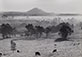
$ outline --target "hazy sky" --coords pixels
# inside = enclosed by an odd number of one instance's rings
[[[36,7],[44,10],[44,11],[53,12],[59,13],[66,12],[80,13],[82,13],[82,0],[0,0],[0,11],[27,11],[31,9]]]

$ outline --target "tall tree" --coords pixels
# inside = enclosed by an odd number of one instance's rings
[[[59,32],[59,36],[60,34],[63,39],[67,39],[67,37],[69,34],[70,36],[73,31],[71,27],[66,23],[61,23],[61,26]]]
[[[48,37],[50,32],[51,32],[51,27],[50,26],[45,28],[46,37]]]
[[[41,26],[35,26],[36,32],[36,34],[39,34],[37,36],[40,38],[41,37],[43,32],[44,32],[44,28]]]
[[[12,33],[13,29],[10,25],[11,24],[6,23],[8,24],[2,24],[0,28],[0,33],[1,33],[3,38],[5,38],[10,37],[11,33]]]
[[[34,26],[31,24],[26,25],[25,27],[27,30],[27,35],[28,33],[30,37],[31,36],[33,35],[35,30],[34,31]]]

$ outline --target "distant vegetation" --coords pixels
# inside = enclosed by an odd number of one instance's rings
[[[23,23],[21,26],[25,25],[24,26],[24,28],[27,30],[20,31],[22,30],[18,31],[16,27],[14,27],[7,23],[5,25],[4,23],[0,25],[0,34],[2,35],[3,39],[10,38],[13,36],[17,37],[16,36],[16,35],[20,35],[21,37],[24,36],[28,37],[32,37],[32,36],[36,38],[41,38],[45,33],[45,38],[48,38],[50,34],[55,33],[61,32],[59,34],[59,36],[60,34],[63,39],[67,39],[67,37],[70,33],[70,36],[73,31],[72,27],[73,26],[68,23],[61,23],[57,25],[54,26],[54,25],[49,26],[45,27],[39,25],[35,25],[35,26],[32,24],[27,24]],[[20,29],[19,27],[18,29]],[[22,28],[23,28],[23,27],[22,26]]]

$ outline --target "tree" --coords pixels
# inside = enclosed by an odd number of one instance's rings
[[[1,35],[2,34],[3,39],[6,38],[7,34],[6,25],[4,24],[2,24],[0,30]]]
[[[7,33],[9,36],[10,38],[10,36],[13,32],[14,27],[13,29],[10,24],[7,23],[6,25]]]
[[[73,31],[71,27],[66,23],[61,23],[61,26],[59,30],[59,36],[60,34],[63,39],[67,39],[67,37],[69,34],[70,36]]]
[[[27,30],[27,34],[30,36],[32,36],[35,32],[34,26],[31,24],[26,25],[25,27]]]
[[[2,18],[7,18],[8,16],[4,14],[3,13]]]
[[[50,26],[45,28],[46,37],[48,37],[50,32],[51,32],[51,27]]]
[[[44,32],[44,28],[41,26],[35,26],[35,30],[38,37],[41,37],[43,32]]]
[[[12,36],[16,36],[16,35],[18,31],[17,32],[16,28],[15,26],[12,30],[12,34],[11,32]]]
[[[2,35],[3,39],[9,37],[10,37],[11,33],[12,33],[13,29],[10,25],[11,24],[6,23],[8,24],[2,24],[0,28],[0,32]]]

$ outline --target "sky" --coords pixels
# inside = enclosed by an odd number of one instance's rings
[[[20,11],[24,12],[29,10],[33,8],[39,8],[44,10],[44,11],[58,13],[82,13],[82,0],[0,0],[0,11]]]

